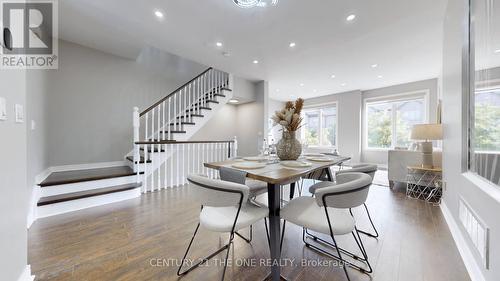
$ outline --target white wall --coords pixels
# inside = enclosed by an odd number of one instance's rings
[[[285,105],[285,102],[280,101],[271,99],[268,99],[267,102],[268,104],[267,109],[268,113],[268,117],[266,118],[270,118],[276,113],[274,112],[279,111],[283,109]],[[277,143],[282,137],[282,130],[280,125],[269,128],[268,129],[268,134],[271,134],[273,139],[274,139],[274,143]],[[264,121],[268,122],[267,120]],[[271,125],[272,127],[272,122]]]
[[[465,38],[464,23],[467,1],[449,1],[444,24],[442,91],[443,97],[443,126],[444,130],[443,151],[443,163],[444,179],[447,185],[443,200],[445,210],[449,210],[450,215],[449,220],[449,225],[458,225],[457,229],[451,229],[455,237],[466,237],[466,232],[459,222],[458,202],[459,198],[463,198],[490,228],[491,243],[490,248],[490,270],[483,268],[480,257],[472,250],[473,246],[470,240],[466,238],[457,243],[463,257],[466,257],[464,261],[468,268],[475,268],[484,276],[485,280],[493,281],[499,280],[500,272],[500,221],[498,217],[500,213],[500,189],[496,186],[488,184],[467,173],[463,167],[466,156],[466,152],[462,149],[467,140],[462,136],[467,127],[466,119],[464,114],[466,106],[462,101],[463,92],[462,83],[462,54],[463,38]],[[475,273],[472,277],[476,280],[481,280]]]
[[[2,161],[0,161],[0,261],[1,268],[0,275],[2,280],[18,280],[27,266],[27,219],[29,196],[27,185],[27,178],[26,123],[14,123],[14,105],[19,104],[26,107],[26,72],[21,70],[0,70],[0,97],[6,98],[7,104],[8,121],[0,121],[0,153]]]
[[[325,105],[326,104],[336,102],[338,109],[337,113],[338,117],[338,128],[337,132],[338,136],[338,151],[341,155],[351,157],[353,162],[360,162],[361,150],[360,144],[361,134],[360,128],[361,124],[361,104],[362,94],[360,90],[356,91],[330,95],[309,99],[306,100],[305,106]],[[309,149],[312,151],[319,151],[321,150]]]

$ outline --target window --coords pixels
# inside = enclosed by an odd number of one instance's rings
[[[413,125],[425,123],[426,119],[425,95],[420,95],[420,97],[415,97],[406,99],[392,100],[387,100],[371,102],[366,102],[365,113],[366,118],[365,123],[365,147],[373,149],[387,149],[395,147],[408,147],[412,142],[410,138],[411,130]]]
[[[468,98],[470,111],[468,139],[468,170],[496,185],[500,185],[500,76],[498,71],[500,64],[500,47],[498,37],[500,30],[498,23],[500,12],[500,0],[471,0],[474,25],[471,25],[471,39],[473,48],[469,55],[472,59],[470,65],[471,72],[470,79],[471,90]]]
[[[303,112],[304,123],[303,121],[302,138],[306,144],[311,146],[336,147],[337,143],[337,109],[336,105],[331,105],[327,107],[305,109]]]

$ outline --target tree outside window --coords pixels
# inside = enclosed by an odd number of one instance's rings
[[[404,100],[388,100],[380,102],[366,103],[366,144],[368,148],[383,149],[387,149],[395,147],[408,147],[412,142],[410,136],[413,125],[425,123],[425,107],[424,98]]]
[[[336,106],[330,106],[328,107],[304,109],[304,126],[302,132],[302,137],[308,145],[313,146],[334,147],[336,146],[337,130],[337,110]]]

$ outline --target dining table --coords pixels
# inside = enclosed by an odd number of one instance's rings
[[[217,170],[223,167],[228,167],[246,172],[248,178],[262,181],[267,183],[267,190],[269,214],[270,262],[271,272],[265,279],[274,281],[283,280],[287,280],[281,274],[281,269],[280,238],[281,233],[280,228],[281,188],[286,185],[290,184],[290,197],[293,197],[295,183],[302,178],[310,178],[310,175],[315,174],[333,182],[333,176],[330,167],[343,163],[350,159],[349,157],[326,155],[319,157],[301,157],[296,162],[304,163],[303,167],[296,167],[288,161],[280,161],[276,159],[267,158],[263,158],[257,161],[266,165],[259,168],[236,168],[242,166],[241,162],[250,162],[244,158],[237,158],[225,160],[220,162],[204,163],[205,167]]]

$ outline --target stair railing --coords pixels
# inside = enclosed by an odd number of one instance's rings
[[[231,158],[237,157],[238,146],[236,136],[233,140],[213,141],[181,141],[177,142],[163,141],[141,141],[135,142],[136,150],[142,149],[144,152],[143,160],[136,164],[137,170],[137,182],[142,182],[142,193],[151,192],[162,189],[179,186],[187,184],[187,176],[192,173],[203,174],[211,178],[217,178],[218,174],[215,170],[206,168],[203,163],[224,161]]]
[[[133,139],[134,143],[141,140],[146,141],[175,141],[173,136],[181,131],[184,123],[192,123],[195,117],[202,117],[203,111],[209,108],[209,102],[215,100],[216,96],[224,89],[229,87],[230,79],[230,74],[210,67],[140,113],[138,108],[134,106],[133,113]],[[140,160],[140,152],[134,145],[133,158],[134,165]],[[161,144],[155,144],[158,150]]]

